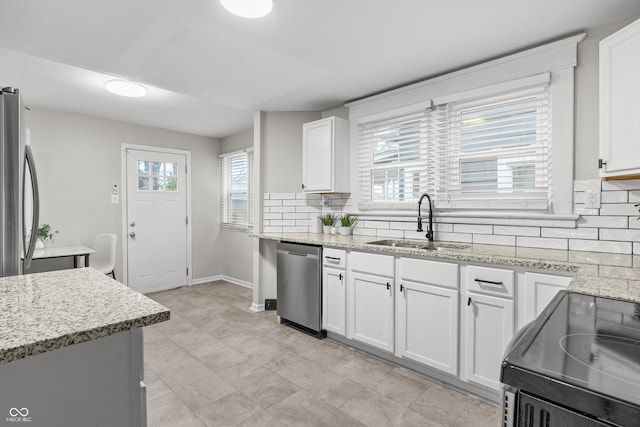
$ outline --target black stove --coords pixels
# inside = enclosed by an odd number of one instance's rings
[[[501,380],[504,385],[505,426],[554,426],[588,425],[640,426],[640,304],[564,291],[559,293],[537,319],[519,332],[507,350],[501,373]]]

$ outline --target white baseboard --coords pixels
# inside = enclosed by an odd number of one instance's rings
[[[264,311],[264,304],[260,304],[252,303],[250,307],[250,310],[256,312],[260,312]]]
[[[192,281],[192,285],[197,285],[210,282],[221,280],[220,274],[215,276],[211,276],[200,278],[193,278]]]
[[[210,276],[202,278],[193,279],[192,282],[193,285],[197,285],[205,283],[223,280],[224,281],[237,285],[251,289],[253,289],[252,283],[239,279],[224,275],[218,275],[214,276]]]

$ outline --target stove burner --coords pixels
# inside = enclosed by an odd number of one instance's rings
[[[640,373],[637,368],[640,360],[640,341],[633,339],[609,335],[589,333],[576,333],[565,335],[559,339],[559,345],[566,355],[588,368],[591,377],[595,372],[637,387],[640,383]],[[607,379],[601,379],[602,383]]]

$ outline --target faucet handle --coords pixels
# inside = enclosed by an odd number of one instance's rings
[[[422,225],[422,219],[419,215],[418,219],[418,223],[417,230],[415,231],[419,232],[423,232]]]

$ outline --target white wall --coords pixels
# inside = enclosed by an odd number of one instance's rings
[[[221,274],[230,278],[250,283],[253,281],[253,251],[252,240],[248,232],[242,231],[221,230],[218,243],[220,247],[222,259]],[[222,140],[221,154],[227,153],[253,146],[253,128],[227,137]]]
[[[27,118],[27,124],[31,131],[31,142],[39,177],[41,197],[41,210],[40,223],[48,223],[61,232],[54,239],[54,245],[89,245],[95,234],[106,232],[116,233],[118,237],[118,251],[116,263],[116,275],[122,279],[121,252],[121,228],[122,204],[112,205],[109,200],[112,186],[116,182],[121,189],[121,144],[125,143],[182,149],[191,151],[193,256],[193,279],[218,275],[222,266],[221,249],[216,245],[220,231],[219,218],[219,162],[220,144],[216,139],[58,111],[33,107]]]
[[[295,192],[301,190],[302,178],[302,124],[322,118],[320,112],[264,112],[261,137],[262,177],[264,192]]]

